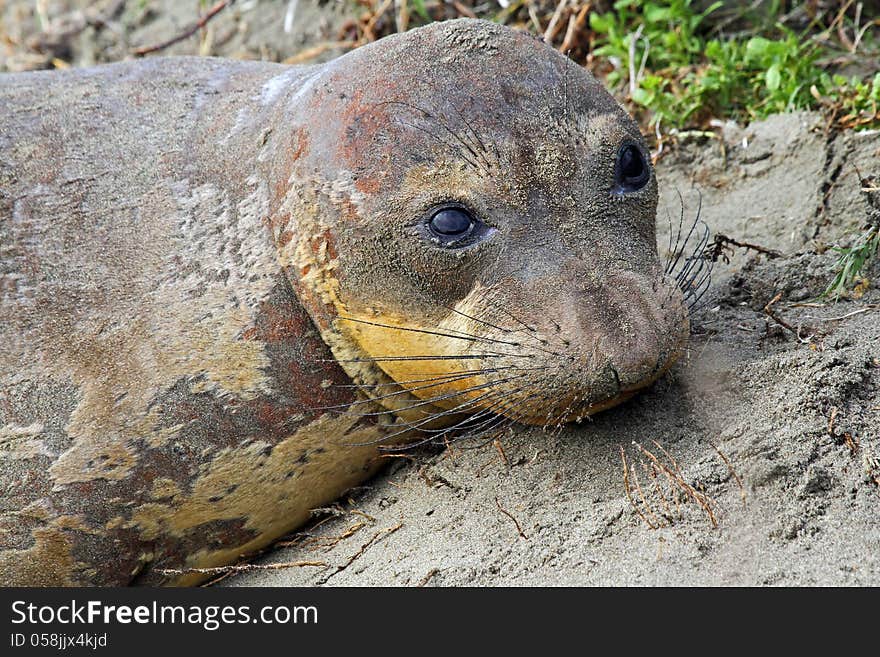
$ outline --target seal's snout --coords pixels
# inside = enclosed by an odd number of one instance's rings
[[[680,292],[673,283],[662,277],[629,272],[607,272],[601,277],[569,279],[568,290],[557,291],[552,301],[547,301],[545,288],[529,290],[528,294],[543,299],[543,315],[533,317],[537,333],[544,340],[541,358],[548,362],[548,370],[542,373],[541,391],[532,416],[523,421],[534,424],[559,423],[575,420],[618,404],[661,377],[682,354],[687,340],[688,323]]]
[[[603,280],[582,285],[572,304],[572,342],[576,344],[580,360],[594,359],[593,367],[599,367],[611,375],[620,393],[634,392],[655,380],[680,354],[687,337],[687,318],[677,289],[665,281],[653,281],[648,277],[628,272],[608,274]]]

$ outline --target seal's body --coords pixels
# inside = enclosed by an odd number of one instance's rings
[[[384,40],[317,68],[193,58],[153,59],[69,72],[7,75],[0,82],[0,584],[193,583],[204,576],[189,569],[223,565],[266,545],[378,468],[377,442],[443,435],[449,425],[485,432],[512,421],[543,425],[574,420],[619,402],[660,376],[683,350],[688,325],[680,294],[662,272],[655,246],[656,184],[636,127],[592,77],[537,40],[488,23],[468,20],[437,24]]]

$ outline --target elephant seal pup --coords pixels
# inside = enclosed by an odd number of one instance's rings
[[[6,75],[0,87],[0,584],[46,585],[192,584],[205,577],[192,569],[220,566],[263,547],[309,518],[309,513],[378,469],[378,442],[444,437],[445,425],[475,436],[511,422],[544,425],[573,421],[623,400],[661,375],[683,350],[689,326],[680,291],[662,272],[655,241],[656,182],[636,125],[589,74],[531,36],[486,22],[459,19],[392,36],[316,68],[198,58],[150,59],[82,70]]]

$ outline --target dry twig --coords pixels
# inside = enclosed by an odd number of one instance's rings
[[[807,337],[801,337],[801,327],[796,328],[778,315],[771,307],[783,297],[781,292],[776,295],[773,298],[763,309],[765,314],[776,323],[783,328],[793,333],[801,344],[809,344],[814,336],[815,338],[815,332]]]
[[[509,512],[501,506],[497,496],[496,495],[495,501],[497,508],[505,515],[513,521],[519,534],[522,539],[528,540],[528,536],[524,533],[517,519]]]
[[[344,564],[337,566],[336,570],[320,580],[319,584],[325,584],[331,578],[348,567],[361,556],[374,544],[379,540],[397,531],[404,525],[401,522],[394,526],[378,531],[353,554]]]
[[[640,517],[652,530],[657,528],[643,513],[640,508],[636,503],[632,496],[629,478],[629,466],[627,462],[623,446],[620,446],[620,453],[623,465],[624,482],[626,495],[632,507]]]
[[[224,566],[203,568],[165,569],[156,569],[155,572],[165,575],[200,574],[223,574],[256,570],[278,570],[290,568],[305,567],[326,567],[330,565],[322,561],[298,561],[294,562],[289,562],[266,564],[251,564],[247,563]]]
[[[742,482],[728,458],[714,443],[707,441],[723,461],[727,467],[729,472],[734,479],[740,490],[740,494],[744,506],[746,503],[746,493]]]
[[[743,248],[767,255],[771,259],[782,257],[782,253],[778,251],[755,244],[739,241],[722,234],[716,233],[714,237],[713,242],[706,246],[704,253],[704,257],[716,263],[720,257],[725,263],[729,263],[729,257],[725,251],[732,251],[731,246],[736,247]]]
[[[167,40],[154,45],[137,48],[132,51],[133,55],[140,56],[159,51],[169,47],[188,38],[207,25],[210,20],[228,6],[232,4],[235,0],[220,0],[210,7],[204,16],[203,16],[181,33]]]
[[[624,469],[624,483],[627,497],[631,505],[646,524],[652,529],[671,525],[675,516],[657,480],[658,475],[663,474],[673,491],[677,489],[683,491],[687,497],[697,503],[703,510],[714,528],[719,527],[713,506],[714,502],[702,488],[696,488],[687,482],[677,462],[658,442],[652,441],[672,466],[662,462],[654,453],[637,443],[633,443],[642,455],[649,460],[642,463],[645,472],[652,480],[652,490],[655,496],[659,496],[660,503],[665,511],[665,515],[656,513],[640,484],[635,469],[627,463],[624,447],[619,447]],[[743,498],[744,493],[740,479],[733,470],[728,459],[715,448],[730,470],[740,487]],[[676,515],[681,513],[677,496],[673,494],[672,499],[676,507]],[[641,504],[637,503],[632,494],[633,489],[638,494]]]

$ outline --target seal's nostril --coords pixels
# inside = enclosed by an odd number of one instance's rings
[[[608,367],[614,379],[617,389],[618,394],[621,391],[622,387],[618,371],[617,372],[616,368],[609,362]]]

